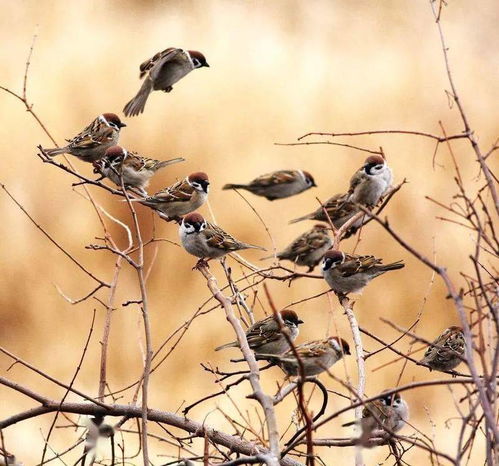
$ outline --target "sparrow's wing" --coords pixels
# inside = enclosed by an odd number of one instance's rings
[[[113,129],[102,122],[98,119],[96,119],[79,134],[70,140],[68,140],[68,146],[72,148],[87,149],[91,149],[99,146],[112,140],[114,134]]]
[[[124,165],[132,169],[137,172],[143,169],[147,164],[147,162],[158,162],[141,156],[140,156],[135,152],[128,152],[123,162]]]
[[[202,232],[205,236],[208,245],[213,248],[225,251],[236,251],[241,249],[241,243],[229,234],[216,225],[209,223],[207,227]]]
[[[291,170],[282,170],[260,176],[254,179],[248,186],[255,187],[267,187],[284,184],[290,183],[296,180],[296,172]]]
[[[364,272],[370,269],[374,266],[381,263],[381,260],[376,258],[371,255],[358,256],[354,255],[345,254],[345,262],[337,267],[343,277],[348,277],[355,274]]]
[[[444,362],[449,360],[450,358],[455,357],[456,353],[461,355],[464,354],[465,343],[463,338],[453,338],[449,338],[451,335],[445,332],[433,341],[433,345],[426,350],[423,360],[423,362],[427,362],[431,361],[438,362]]]
[[[265,342],[266,343],[278,340],[281,336],[280,332],[278,332],[279,327],[273,316],[269,316],[261,321],[257,322],[252,326],[247,331],[246,335],[250,348],[253,348],[259,346]]]
[[[348,195],[351,195],[354,191],[355,189],[366,177],[365,173],[363,169],[361,169],[356,172],[352,177],[350,181],[350,185],[348,193]]]
[[[147,201],[155,203],[184,202],[189,202],[191,199],[194,189],[186,180],[182,180],[169,187],[157,193],[153,196],[147,199]]]
[[[151,69],[157,65],[161,66],[165,63],[173,59],[183,52],[182,49],[176,48],[171,47],[157,53],[151,58],[143,62],[140,66],[140,78],[142,79],[146,73],[148,73]]]
[[[323,340],[325,341],[319,340],[321,341],[314,341],[301,345],[299,345],[296,349],[300,357],[304,359],[310,359],[322,356],[327,350],[327,346],[329,345],[328,340]],[[291,350],[290,350],[287,354],[295,355]]]
[[[308,254],[313,251],[322,247],[330,242],[330,239],[327,234],[322,230],[317,230],[313,229],[313,230],[307,232],[296,238],[292,244],[284,251],[284,255],[292,257],[296,257]],[[280,256],[282,257],[282,253]]]

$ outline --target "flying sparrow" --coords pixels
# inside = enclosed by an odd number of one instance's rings
[[[103,157],[107,149],[117,144],[121,128],[127,125],[121,122],[119,117],[113,113],[104,113],[98,117],[80,133],[72,139],[67,140],[68,144],[62,148],[45,149],[44,151],[48,156],[52,157],[59,154],[67,153],[75,156],[81,160],[91,163]]]
[[[304,216],[295,219],[288,222],[291,224],[305,220],[311,220],[327,222],[330,220],[334,227],[338,229],[355,215],[361,211],[359,207],[354,203],[349,201],[349,194],[336,194],[328,200],[313,212]],[[360,226],[362,222],[362,217],[351,226],[354,228]]]
[[[177,158],[165,161],[160,161],[141,156],[135,152],[128,151],[120,146],[113,146],[107,149],[103,158],[93,163],[94,167],[94,172],[98,172],[109,179],[118,186],[121,186],[121,177],[125,186],[136,188],[145,193],[145,189],[148,185],[151,178],[158,170],[172,164],[186,160],[182,158]]]
[[[462,328],[456,326],[452,326],[448,328],[439,336],[434,340],[432,346],[429,346],[425,353],[424,357],[419,364],[428,366],[430,370],[447,371],[452,371],[462,362],[465,355],[465,342]]]
[[[390,168],[387,164],[384,158],[378,155],[372,155],[366,159],[365,163],[361,169],[354,174],[350,181],[350,188],[348,194],[348,201],[360,204],[367,207],[372,207],[376,206],[381,198],[390,188],[392,181],[392,172]]]
[[[332,245],[332,241],[328,234],[328,227],[321,224],[317,224],[311,229],[299,236],[285,249],[275,255],[279,259],[288,260],[302,266],[308,266],[310,273],[321,260],[325,253]],[[267,256],[261,260],[272,258],[274,256]]]
[[[274,355],[286,352],[290,347],[287,340],[281,331],[281,328],[273,314],[266,318],[253,324],[246,332],[246,336],[250,348],[257,354],[261,353]],[[294,311],[290,310],[284,310],[279,313],[290,338],[294,341],[297,337],[299,333],[298,325],[303,323]],[[226,348],[235,347],[239,347],[239,343],[236,341],[217,347],[214,351],[218,351]]]
[[[339,337],[330,337],[326,339],[314,341],[297,346],[296,350],[303,365],[304,373],[305,378],[317,375],[328,369],[345,355],[350,355],[350,349],[348,343],[343,339]],[[300,374],[299,363],[292,349],[279,356],[262,354],[258,355],[258,359],[266,359],[279,365],[284,372],[289,376],[295,376]]]
[[[201,262],[211,259],[220,258],[229,253],[238,251],[244,249],[258,249],[265,250],[264,248],[239,241],[216,225],[208,223],[199,213],[195,212],[189,214],[184,217],[179,228],[179,235],[183,246],[187,252],[201,259]]]
[[[300,170],[282,170],[259,176],[247,184],[227,184],[221,188],[225,190],[232,189],[244,189],[256,195],[264,197],[271,201],[273,200],[285,198],[298,194],[306,190],[316,186],[313,178],[308,172]]]
[[[160,191],[155,194],[140,201],[141,204],[146,205],[158,211],[162,217],[166,217],[166,219],[175,219],[194,211],[205,203],[207,199],[210,184],[207,174],[203,172],[196,172],[191,174],[184,179]]]
[[[136,96],[124,106],[124,112],[125,116],[134,116],[143,112],[145,105],[150,93],[154,90],[160,90],[166,92],[170,92],[173,88],[172,86],[190,72],[195,69],[209,66],[203,54],[197,51],[185,50],[178,48],[170,48],[158,53],[140,65],[140,79],[146,76],[144,81]]]
[[[378,259],[371,255],[358,256],[331,249],[324,256],[322,264],[322,273],[324,278],[333,291],[339,294],[345,295],[351,293],[358,293],[374,278],[388,271],[400,269],[405,267],[401,260],[387,265],[382,265],[382,260]]]
[[[363,410],[361,424],[362,432],[359,443],[364,445],[370,437],[385,436],[387,432],[392,433],[398,432],[405,424],[409,418],[409,408],[407,403],[398,392],[382,397],[366,404]],[[342,425],[345,427],[356,424],[357,420]]]

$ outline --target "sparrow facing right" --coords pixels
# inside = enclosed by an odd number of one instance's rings
[[[318,263],[319,264],[326,251],[332,246],[332,240],[328,234],[329,229],[326,225],[318,224],[311,229],[299,236],[285,249],[276,255],[277,259],[288,260],[300,266],[308,266],[310,273]],[[272,258],[274,256],[267,256],[261,260]]]
[[[287,351],[290,347],[287,340],[281,331],[281,328],[274,315],[271,315],[253,324],[246,332],[246,336],[250,348],[257,354],[265,353],[266,354],[278,355]],[[294,311],[290,310],[282,310],[280,314],[284,324],[284,327],[292,341],[296,339],[299,333],[299,324],[303,323]],[[239,347],[239,343],[235,341],[215,348],[216,351],[232,347]]]
[[[341,251],[330,249],[324,256],[322,264],[322,273],[324,278],[333,291],[339,294],[345,295],[351,293],[358,293],[373,279],[386,272],[392,270],[397,270],[403,268],[404,264],[400,261],[385,265],[382,265],[382,260],[378,259],[371,255],[365,255],[361,256],[352,254],[348,254]]]
[[[428,347],[423,358],[420,362],[421,365],[426,365],[430,370],[447,371],[452,371],[462,362],[465,355],[465,341],[462,328],[457,326],[451,326],[433,341],[433,346]]]
[[[83,161],[91,163],[103,157],[107,149],[117,144],[118,142],[121,128],[126,126],[115,113],[104,113],[96,118],[96,119],[74,138],[67,140],[68,144],[62,148],[45,149],[44,152],[51,157],[61,154],[66,153],[73,155]]]
[[[154,90],[160,90],[165,92],[169,92],[173,89],[173,85],[193,70],[199,68],[209,66],[203,54],[197,51],[185,50],[178,48],[170,48],[158,53],[140,65],[140,78],[146,77],[140,89],[135,97],[125,105],[124,110],[125,116],[133,116],[138,115],[144,111],[145,105],[150,93]]]
[[[317,375],[328,369],[337,362],[345,355],[350,355],[350,349],[348,343],[343,339],[339,337],[330,337],[324,340],[319,340],[310,342],[297,346],[296,350],[303,365],[304,373],[305,378]],[[257,358],[262,359],[266,359],[279,365],[284,372],[289,376],[296,376],[300,374],[300,368],[299,363],[292,349],[279,356],[275,356],[262,354]]]
[[[273,200],[286,198],[300,193],[306,190],[316,186],[314,179],[308,172],[300,170],[282,170],[259,176],[247,184],[227,184],[223,186],[222,190],[237,189],[244,189],[256,195],[264,197],[271,201]]]
[[[136,188],[144,192],[150,180],[158,170],[172,164],[186,160],[182,158],[177,158],[165,161],[161,161],[141,156],[135,152],[128,151],[120,146],[113,146],[107,149],[103,158],[93,163],[94,167],[94,172],[98,172],[109,179],[118,186],[121,186],[121,177],[125,186]]]
[[[219,227],[206,221],[199,213],[195,212],[187,215],[183,218],[179,230],[179,235],[184,249],[189,253],[203,260],[220,258],[230,253],[245,249],[256,249],[265,250],[264,248],[239,241]]]
[[[175,219],[194,211],[205,203],[207,199],[210,184],[207,174],[203,172],[195,172],[185,178],[147,198],[140,200],[141,204],[151,207],[168,219]]]

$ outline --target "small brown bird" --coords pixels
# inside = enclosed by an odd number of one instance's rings
[[[433,341],[432,345],[428,347],[423,358],[419,364],[427,366],[430,370],[447,371],[452,371],[462,362],[465,357],[465,341],[462,328],[457,326],[451,326]]]
[[[328,234],[329,227],[321,224],[317,224],[311,229],[299,236],[285,249],[276,255],[277,259],[288,260],[302,266],[308,266],[310,273],[316,265],[320,263],[325,253],[332,245],[332,241]],[[261,260],[272,258],[273,256],[267,256]]]
[[[106,150],[104,157],[93,163],[94,167],[94,172],[98,172],[109,179],[118,186],[121,186],[121,177],[125,186],[136,188],[146,194],[145,189],[148,185],[150,180],[158,170],[172,164],[184,161],[186,160],[182,158],[176,158],[165,161],[161,161],[141,156],[135,152],[128,151],[120,146],[113,146]]]
[[[265,353],[266,354],[278,355],[284,353],[290,348],[287,340],[281,331],[280,325],[276,320],[273,314],[254,324],[246,330],[246,336],[250,348],[257,354]],[[289,337],[294,341],[297,337],[299,333],[299,324],[303,323],[294,311],[290,310],[282,310],[280,314],[288,333]],[[236,341],[217,347],[214,351],[218,351],[226,348],[235,347],[239,347],[239,343]]]
[[[220,258],[229,253],[245,249],[256,249],[265,250],[264,248],[239,241],[216,225],[208,223],[199,213],[195,212],[185,216],[182,221],[179,230],[179,235],[183,246],[187,252],[203,260],[210,259]]]
[[[247,184],[227,184],[222,188],[223,190],[236,189],[244,189],[256,195],[264,197],[270,200],[283,199],[300,193],[306,190],[316,186],[313,178],[308,172],[300,170],[282,170],[259,176]]]
[[[61,154],[66,153],[73,155],[83,161],[92,163],[104,156],[107,149],[117,144],[118,142],[121,128],[126,126],[115,113],[104,113],[98,117],[80,133],[72,139],[67,140],[68,144],[62,148],[45,149],[44,152],[51,157]]]
[[[345,253],[341,251],[330,249],[324,256],[322,264],[322,273],[326,281],[334,292],[345,295],[351,293],[358,293],[373,279],[388,271],[402,269],[404,266],[401,260],[387,265],[382,265],[382,260],[378,259],[371,255],[364,255],[362,256]]]
[[[206,202],[210,183],[207,174],[203,172],[195,172],[186,177],[185,179],[177,182],[171,186],[164,189],[151,196],[139,201],[141,204],[146,205],[158,211],[160,215],[169,219],[178,219],[182,216],[194,211]]]
[[[354,216],[362,210],[354,203],[348,200],[349,196],[348,194],[336,194],[311,213],[290,221],[290,224],[305,220],[312,220],[325,222],[329,222],[328,216],[335,228],[339,228]],[[359,226],[362,222],[362,217],[351,226],[354,228]]]
[[[158,53],[140,65],[140,80],[145,76],[145,80],[137,94],[123,109],[125,116],[134,116],[143,112],[150,93],[154,90],[160,90],[165,92],[169,92],[173,89],[173,85],[193,70],[199,68],[209,66],[203,54],[197,51],[185,50],[178,48],[170,48]]]
[[[372,401],[366,404],[362,412],[362,418],[361,422],[362,432],[359,443],[363,445],[366,444],[368,439],[373,437],[386,435],[386,431],[396,433],[405,425],[409,418],[409,408],[407,403],[397,392]],[[354,425],[358,421],[353,421],[342,425],[344,427]]]
[[[330,337],[324,340],[319,340],[310,342],[297,346],[296,350],[303,365],[305,378],[317,375],[328,369],[338,361],[345,355],[350,355],[350,349],[348,343],[343,339],[339,337]],[[266,359],[279,365],[288,376],[294,376],[299,375],[300,368],[299,363],[292,349],[279,356],[262,354],[258,355],[258,359]]]

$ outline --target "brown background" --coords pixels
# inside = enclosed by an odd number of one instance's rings
[[[219,189],[225,182],[243,182],[274,169],[301,168],[312,172],[319,187],[290,199],[273,202],[247,195],[266,222],[279,250],[312,223],[287,224],[288,220],[314,209],[317,195],[321,200],[345,189],[351,173],[362,164],[364,154],[332,146],[278,147],[273,142],[289,142],[309,130],[352,131],[375,129],[411,129],[439,133],[438,120],[442,120],[449,134],[461,131],[461,125],[444,92],[448,88],[439,41],[428,1],[342,1],[206,1],[160,2],[34,1],[2,2],[0,20],[0,84],[21,90],[26,56],[37,24],[39,34],[29,75],[29,98],[58,142],[77,133],[100,112],[119,112],[139,88],[138,64],[169,45],[203,50],[212,68],[196,71],[177,84],[172,94],[152,93],[144,115],[126,121],[120,142],[128,148],[159,159],[183,155],[188,161],[161,172],[150,186],[152,192],[195,170],[207,171],[212,183],[210,202],[219,224],[242,240],[273,248],[255,214],[236,194]],[[90,291],[94,284],[44,238],[2,193],[0,309],[1,313],[0,344],[66,383],[70,381],[84,343],[94,307],[98,310],[94,336],[76,386],[91,395],[97,394],[99,355],[104,309],[94,300],[72,307],[57,292],[54,284],[75,299]],[[91,205],[71,188],[72,177],[38,160],[35,145],[52,145],[19,102],[6,94],[0,94],[0,149],[3,161],[0,179],[60,243],[99,276],[111,280],[114,259],[107,252],[89,252],[83,248],[102,232]],[[454,191],[449,151],[442,146],[432,170],[433,142],[409,136],[375,136],[349,141],[375,148],[382,144],[397,181],[409,180],[387,209],[392,225],[425,254],[448,266],[452,278],[469,266],[466,259],[473,246],[466,232],[434,218],[445,213],[424,199],[425,194],[449,203]],[[431,272],[404,251],[373,223],[363,235],[357,252],[375,254],[388,261],[405,259],[406,269],[377,279],[357,301],[355,308],[360,324],[389,341],[398,335],[379,320],[380,315],[406,327],[423,311],[418,333],[429,339],[458,320],[438,279],[430,289]],[[496,106],[498,100],[497,3],[454,1],[444,12],[444,22],[455,79],[469,117],[485,148],[492,144],[498,133]],[[234,337],[220,309],[196,320],[178,347],[151,379],[150,406],[171,411],[219,388],[198,364],[207,361],[229,370],[237,351],[213,352],[214,347]],[[154,349],[210,296],[201,275],[191,270],[195,260],[176,246],[162,243],[148,283]],[[463,392],[443,386],[407,392],[414,425],[436,440],[436,447],[453,455],[460,425],[453,405]],[[138,309],[118,307],[114,315],[110,342],[109,381],[113,391],[137,379],[141,372],[142,326]],[[335,299],[324,297],[294,307],[305,322],[299,341],[323,337],[329,325],[351,342],[349,326]],[[6,444],[27,466],[38,462],[51,415],[11,427],[5,431]],[[321,280],[299,281],[289,285],[278,282],[268,284],[280,307],[327,289]],[[402,362],[372,373],[372,369],[394,358],[386,351],[368,361],[368,395],[396,385]],[[217,407],[238,418],[234,404],[225,397],[193,409],[189,416],[231,432]],[[11,361],[1,357],[0,373],[54,398],[64,393],[18,365],[6,373]],[[0,417],[33,407],[31,400],[0,387]],[[470,147],[458,141],[453,146],[468,184],[477,175]],[[118,290],[117,304],[138,297],[133,271],[125,267]],[[99,189],[91,190],[109,212],[130,223],[125,206]],[[341,437],[352,432],[340,426],[352,418],[349,412],[316,433],[322,437]],[[55,432],[50,445],[59,452],[75,441],[77,433],[68,429]],[[254,404],[243,399],[250,389],[246,384],[231,392],[232,399],[254,419]],[[444,377],[410,365],[400,383]],[[321,451],[327,465],[341,458],[346,465],[354,455],[353,448]],[[176,455],[176,449],[151,441],[154,464],[168,461],[155,455]],[[282,432],[288,424],[294,403],[290,400],[277,408]],[[176,226],[156,220],[159,236],[177,241]],[[276,368],[263,375],[266,388],[272,393],[283,375]],[[411,464],[428,464],[427,455],[414,449],[405,458]],[[387,452],[382,448],[364,453],[368,465],[384,459]],[[151,218],[145,208],[139,208],[145,231],[150,231]],[[353,356],[345,365],[352,382],[357,383]],[[269,311],[260,289],[257,317]],[[345,404],[333,396],[328,410],[332,412]],[[262,253],[251,251],[242,256],[256,262]],[[220,265],[213,264],[212,270],[223,283]],[[345,367],[339,363],[334,373],[345,378]],[[480,464],[480,439],[472,464]],[[111,227],[124,246],[126,239],[118,228]],[[127,439],[127,452],[135,451],[136,441]],[[91,175],[91,167],[75,161],[83,172]],[[368,351],[378,347],[370,340],[363,340]],[[335,382],[322,377],[332,389],[340,389]],[[352,249],[352,239],[343,248]],[[409,340],[398,345],[405,350]]]

